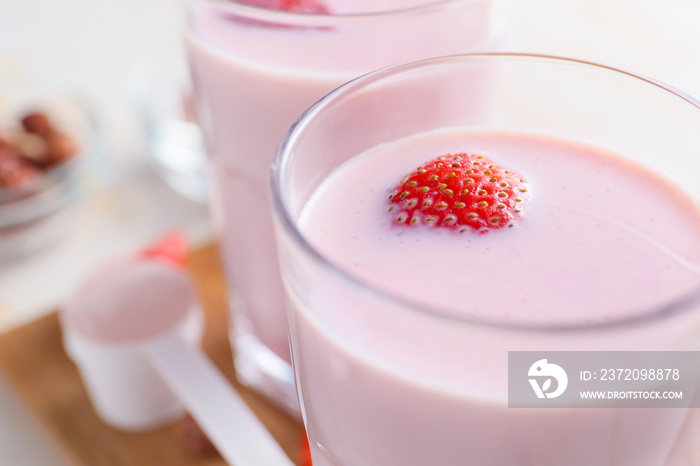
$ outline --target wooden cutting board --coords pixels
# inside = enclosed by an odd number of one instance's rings
[[[38,419],[69,464],[92,466],[141,466],[162,465],[215,466],[227,464],[219,455],[206,455],[194,453],[184,446],[182,438],[182,421],[156,432],[142,433],[124,433],[106,426],[94,413],[76,369],[63,350],[59,325],[56,313],[52,314],[0,336],[0,370],[23,401]],[[196,280],[207,320],[203,343],[204,350],[259,417],[292,459],[297,462],[299,441],[302,429],[300,424],[253,392],[241,386],[235,379],[231,353],[227,333],[228,325],[225,285],[216,247],[212,245],[195,251],[188,259],[187,266]]]

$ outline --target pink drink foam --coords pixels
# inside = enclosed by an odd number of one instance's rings
[[[314,102],[339,85],[363,73],[389,64],[431,56],[501,48],[504,37],[488,37],[491,29],[491,0],[479,0],[471,2],[455,2],[446,8],[437,8],[427,14],[405,15],[394,20],[380,16],[341,23],[337,27],[311,28],[258,27],[218,15],[207,5],[192,6],[190,12],[191,27],[187,39],[188,53],[198,102],[200,122],[204,128],[207,148],[213,167],[215,196],[213,212],[237,319],[236,326],[252,333],[265,345],[284,360],[289,361],[286,318],[270,211],[271,207],[268,190],[268,170],[274,151],[286,131],[300,114]],[[352,13],[410,7],[422,2],[378,2],[325,1],[332,13]]]
[[[317,189],[300,216],[299,227],[311,244],[330,260],[364,282],[455,316],[511,323],[550,324],[584,324],[618,319],[653,309],[696,288],[700,282],[697,265],[700,261],[700,213],[697,206],[678,188],[652,172],[604,148],[540,134],[497,132],[442,131],[418,136],[370,150],[339,168]],[[666,349],[682,347],[689,330],[662,323],[642,334],[623,334],[611,346],[592,348],[584,337],[551,338],[543,334],[535,345],[520,335],[461,328],[459,323],[418,315],[414,311],[376,308],[342,285],[316,292],[335,296],[333,309],[305,306],[292,295],[295,359],[316,465],[455,464],[526,466],[663,465],[687,415],[683,410],[515,410],[506,408],[507,349]],[[532,197],[525,218],[513,228],[477,236],[436,229],[401,229],[391,224],[385,196],[401,178],[434,156],[463,151],[484,153],[498,163],[513,168],[529,179]],[[319,303],[332,298],[315,295],[310,302]]]
[[[150,338],[156,336],[180,323],[196,301],[196,293],[192,284],[182,272],[160,261],[127,261],[107,266],[80,287],[71,298],[65,309],[64,317],[66,325],[85,338],[99,343],[112,344],[127,343]]]

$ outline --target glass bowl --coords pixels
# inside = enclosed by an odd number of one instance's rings
[[[73,138],[78,148],[75,154],[65,161],[45,170],[30,190],[18,190],[0,186],[0,259],[16,258],[31,253],[63,236],[77,223],[83,202],[89,190],[97,185],[97,163],[104,157],[103,139],[95,115],[87,101],[82,97],[66,93],[49,93],[24,97],[17,97],[8,102],[3,101],[0,110],[0,128],[5,135],[20,126],[21,117],[32,111],[38,111],[47,115],[59,131]]]

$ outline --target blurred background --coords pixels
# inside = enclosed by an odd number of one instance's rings
[[[78,95],[94,117],[99,145],[91,148],[87,180],[79,198],[79,213],[71,219],[65,233],[46,245],[16,254],[0,255],[0,333],[54,310],[90,269],[104,260],[134,251],[173,228],[183,229],[196,246],[213,240],[206,203],[201,201],[203,186],[183,184],[177,177],[177,170],[189,170],[194,162],[188,158],[200,148],[196,131],[187,122],[187,113],[181,90],[186,81],[180,37],[184,21],[183,0],[0,0],[0,117],[21,99],[58,94]],[[503,3],[512,29],[511,51],[553,54],[590,60],[645,74],[700,98],[700,0],[534,0],[526,1],[511,0]],[[6,385],[0,373],[0,465],[45,465],[62,464]],[[183,151],[179,165],[164,174],[162,152]]]

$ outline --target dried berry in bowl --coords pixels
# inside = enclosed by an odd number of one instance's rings
[[[4,108],[0,117],[0,258],[4,258],[26,254],[62,235],[71,226],[76,224],[78,207],[90,184],[85,181],[94,177],[95,162],[101,153],[101,140],[93,114],[82,101],[63,95],[55,95],[17,103],[10,109]]]
[[[45,178],[49,171],[76,156],[79,151],[79,145],[75,138],[58,127],[47,113],[40,111],[32,111],[23,115],[14,127],[6,128],[0,128],[0,203],[12,201],[35,194],[45,188],[48,182]]]

